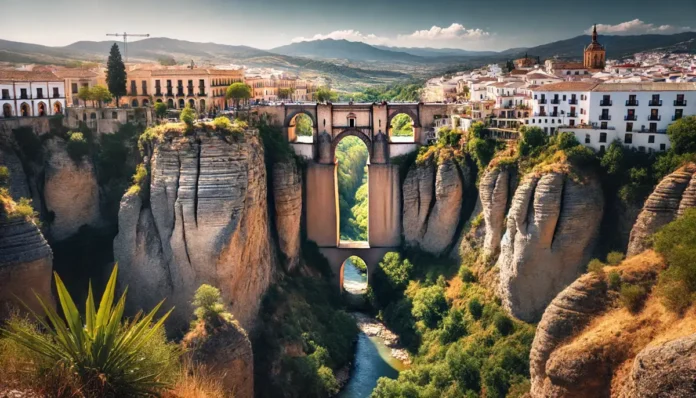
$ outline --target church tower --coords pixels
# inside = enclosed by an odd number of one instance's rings
[[[592,38],[592,42],[585,48],[584,53],[584,67],[590,69],[603,69],[605,65],[606,52],[603,46],[597,42],[597,36],[596,23],[593,29]]]

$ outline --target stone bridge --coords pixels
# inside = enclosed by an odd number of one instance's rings
[[[418,150],[419,146],[425,144],[427,130],[433,128],[436,119],[449,114],[450,105],[414,103],[352,103],[294,104],[258,107],[258,113],[265,116],[270,124],[280,127],[297,154],[309,160],[305,180],[306,199],[305,206],[307,237],[317,243],[322,253],[328,258],[332,268],[338,278],[342,278],[342,267],[345,260],[352,255],[360,256],[367,264],[370,275],[386,252],[400,245],[402,233],[401,214],[401,190],[398,164],[392,164],[391,159]],[[364,244],[341,242],[339,231],[340,218],[336,172],[337,166],[335,151],[339,141],[348,136],[356,136],[364,142],[369,152],[368,171],[368,243]],[[392,137],[391,124],[393,118],[400,114],[407,114],[411,119],[414,132],[413,137]],[[295,120],[302,113],[311,119],[313,127],[312,137],[298,136],[295,131]]]

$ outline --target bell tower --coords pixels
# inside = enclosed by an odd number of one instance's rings
[[[592,42],[585,48],[584,53],[584,67],[590,69],[603,69],[605,65],[606,57],[606,52],[604,48],[597,40],[597,34],[596,23],[593,28],[592,37]]]

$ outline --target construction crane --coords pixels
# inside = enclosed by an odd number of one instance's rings
[[[125,32],[121,34],[119,33],[110,34],[106,34],[106,36],[115,36],[119,37],[121,36],[123,37],[123,41],[124,53],[125,62],[128,62],[127,45],[127,38],[130,37],[148,37],[151,35],[149,34],[129,34]]]

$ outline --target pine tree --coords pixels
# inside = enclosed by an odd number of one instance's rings
[[[116,105],[119,106],[120,97],[126,95],[126,79],[127,79],[125,66],[120,53],[118,45],[115,42],[111,48],[107,64],[107,69],[106,78],[108,86],[108,90],[113,94],[116,99]]]

